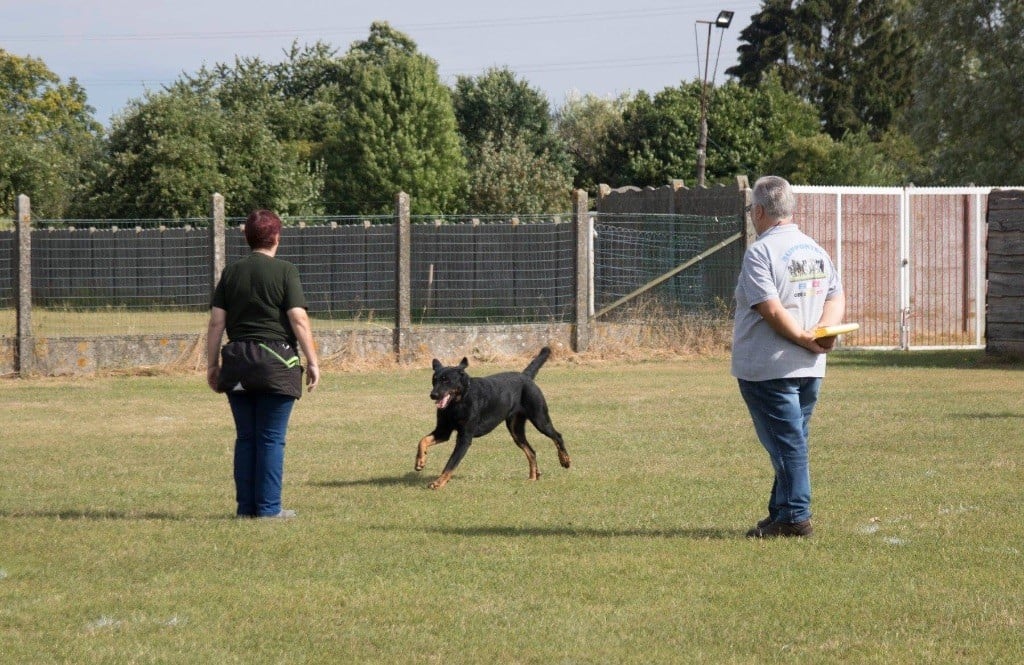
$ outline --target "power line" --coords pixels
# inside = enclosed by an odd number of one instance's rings
[[[17,34],[0,35],[0,40],[8,42],[85,41],[164,41],[187,40],[218,40],[240,38],[271,37],[284,37],[305,34],[333,35],[342,34],[365,34],[366,27],[281,28],[265,30],[219,31],[202,32],[194,31],[159,33],[117,33],[105,34],[83,33],[74,34],[64,33],[38,34],[33,35]],[[464,30],[468,29],[507,28],[565,23],[635,20],[683,15],[704,7],[692,5],[686,8],[676,7],[654,8],[643,10],[589,12],[509,18],[403,24],[402,31]],[[705,3],[708,8],[719,5],[718,1]]]

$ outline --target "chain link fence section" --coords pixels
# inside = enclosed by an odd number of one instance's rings
[[[594,303],[596,312],[643,287],[719,243],[742,231],[745,221],[739,216],[714,217],[685,215],[599,213],[594,215]],[[655,316],[689,314],[707,314],[727,316],[745,246],[741,237],[639,296],[608,313],[610,320],[642,320]]]
[[[32,240],[32,270],[33,324],[35,335],[41,337],[79,337],[142,334],[166,334],[198,331],[205,323],[203,313],[209,304],[210,246],[206,220],[120,220],[116,222],[89,220],[87,226],[77,226],[75,221],[38,220]]]
[[[290,218],[285,221],[277,257],[297,265],[310,315],[314,328],[377,325],[392,328],[396,314],[395,258],[395,227],[391,216]],[[228,264],[248,254],[250,250],[240,229],[245,219],[229,219],[225,242]]]
[[[474,324],[563,322],[572,320],[574,312],[574,254],[572,214],[538,215],[512,217],[450,217],[442,219],[413,216],[411,231],[411,263],[412,321],[419,324],[466,323]]]
[[[15,291],[15,272],[16,268],[14,231],[1,231],[0,236],[0,338],[7,337],[13,337],[17,335]]]

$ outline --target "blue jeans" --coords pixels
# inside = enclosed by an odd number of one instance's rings
[[[284,395],[260,393],[227,393],[236,428],[236,439],[234,453],[234,473],[238,516],[258,517],[277,515],[281,510],[281,500],[286,430],[295,399]]]
[[[822,382],[821,378],[804,377],[761,381],[738,380],[740,391],[751,415],[757,436],[768,453],[775,472],[772,490],[768,504],[769,516],[776,521],[794,523],[810,519],[811,490],[808,440],[809,424]]]

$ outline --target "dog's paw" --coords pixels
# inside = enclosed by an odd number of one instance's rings
[[[445,473],[440,476],[435,480],[426,486],[430,489],[436,490],[441,489],[445,486],[451,477],[451,473]]]
[[[562,467],[567,469],[570,468],[571,460],[568,454],[563,453],[559,453],[559,460]]]

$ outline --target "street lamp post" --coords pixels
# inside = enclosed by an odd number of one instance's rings
[[[700,103],[700,115],[699,138],[697,153],[697,186],[702,188],[705,184],[705,175],[707,140],[707,106],[708,68],[712,28],[716,27],[724,30],[730,26],[734,12],[722,10],[714,21],[699,20],[695,23],[707,25],[706,53],[705,54]]]

